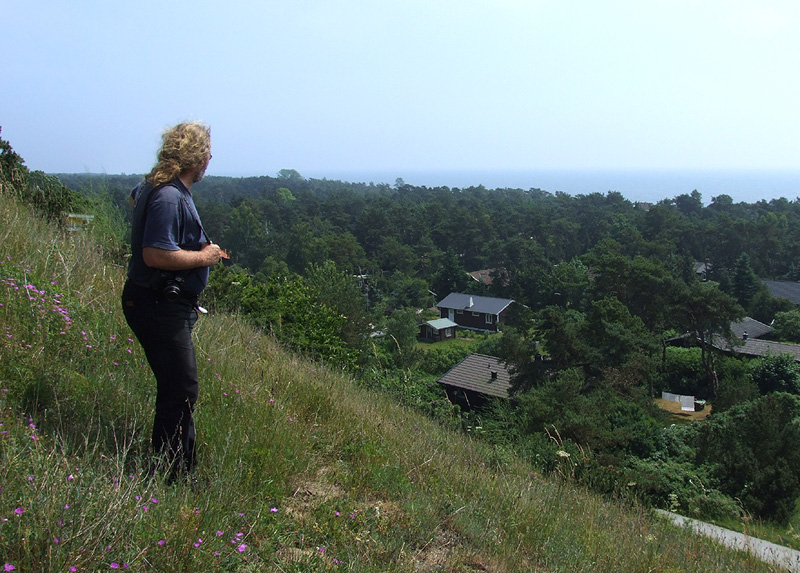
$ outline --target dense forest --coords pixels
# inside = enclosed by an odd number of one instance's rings
[[[798,519],[796,501],[800,495],[800,365],[781,354],[751,359],[718,353],[711,343],[715,338],[731,339],[731,324],[748,316],[773,326],[773,339],[800,343],[800,310],[789,300],[773,298],[760,279],[800,279],[800,200],[736,203],[724,194],[706,204],[697,190],[652,204],[633,203],[613,191],[574,196],[540,190],[428,187],[307,179],[295,170],[283,170],[274,177],[233,178],[208,176],[192,189],[208,234],[231,254],[231,264],[213,270],[205,302],[214,309],[244,314],[286,343],[335,367],[348,368],[362,383],[381,388],[447,424],[456,424],[497,444],[498,457],[510,451],[607,493],[710,519],[740,519],[749,515],[783,524]],[[514,299],[514,314],[499,336],[465,332],[456,345],[421,345],[416,339],[419,321],[436,316],[430,308],[453,291]],[[435,380],[472,350],[505,358],[514,372],[512,399],[491,401],[479,410],[463,411],[448,402]],[[140,176],[58,175],[60,183],[78,192],[84,209],[104,215],[96,223],[107,236],[108,252],[124,265],[128,194]],[[676,423],[653,404],[662,391],[691,394],[709,400],[713,413],[701,422]],[[469,272],[487,270],[491,281],[474,281]],[[667,345],[680,337],[695,344]]]

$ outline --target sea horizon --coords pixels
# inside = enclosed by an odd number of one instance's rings
[[[462,189],[483,185],[486,189],[538,189],[551,193],[563,192],[573,196],[599,193],[618,192],[630,201],[654,203],[697,191],[701,194],[704,206],[710,204],[713,198],[722,195],[729,195],[735,203],[752,203],[782,198],[792,201],[800,199],[800,169],[545,169],[523,170],[337,170],[300,172],[304,176],[319,179],[339,180],[354,183],[395,184],[399,178],[405,183],[416,186],[457,188]]]

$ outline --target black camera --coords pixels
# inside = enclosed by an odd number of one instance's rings
[[[184,282],[184,278],[171,273],[161,271],[160,276],[160,291],[164,299],[171,302],[176,300],[182,296],[182,289]]]

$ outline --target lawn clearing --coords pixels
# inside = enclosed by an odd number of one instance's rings
[[[709,416],[712,410],[712,407],[710,403],[706,403],[704,409],[700,411],[690,412],[681,410],[681,404],[678,402],[661,399],[656,399],[655,404],[661,409],[670,413],[670,416],[673,421],[687,422],[685,421],[697,421],[702,420]]]

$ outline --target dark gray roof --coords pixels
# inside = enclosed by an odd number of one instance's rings
[[[487,395],[508,398],[511,386],[510,382],[511,376],[504,362],[495,357],[479,354],[470,354],[437,381],[444,385],[465,389]],[[492,379],[492,372],[497,372],[496,378]]]
[[[740,354],[748,356],[768,356],[766,355],[776,356],[784,354],[788,354],[794,357],[794,360],[800,362],[800,345],[776,342],[753,339],[748,339],[741,345],[737,345],[732,349],[726,344],[722,349],[729,351],[735,354]]]
[[[741,342],[745,339],[744,334],[747,333],[747,339],[752,341],[772,332],[773,328],[750,317],[746,317],[742,320],[735,323],[731,323],[730,328],[734,339]],[[716,348],[728,351],[730,348],[728,342],[722,337],[718,335],[714,335],[713,340],[713,344]],[[667,340],[667,344],[683,340],[692,338],[694,334],[687,332],[682,335]],[[737,345],[737,349],[741,346]]]
[[[771,295],[775,298],[784,298],[796,304],[800,304],[800,282],[794,281],[764,280],[762,282],[766,285]]]
[[[436,305],[438,308],[454,309],[458,309],[475,312],[498,315],[514,301],[510,299],[506,299],[458,293],[451,293]]]
[[[748,338],[759,338],[773,331],[771,327],[761,322],[749,317],[745,317],[742,321],[731,324],[731,330],[735,337],[739,339],[743,338],[745,333],[747,333]]]

